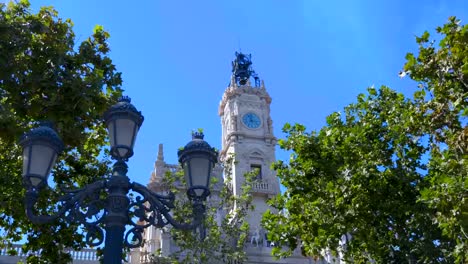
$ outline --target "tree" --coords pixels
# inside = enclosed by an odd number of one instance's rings
[[[277,214],[268,211],[264,216],[263,223],[271,238],[277,245],[273,253],[279,257],[286,256],[299,246],[303,255],[319,257],[328,250],[336,256],[357,263],[373,261],[380,263],[465,263],[468,259],[467,213],[468,181],[467,145],[468,139],[468,26],[461,26],[457,19],[451,17],[448,23],[436,30],[443,35],[437,49],[427,32],[417,39],[419,55],[408,54],[403,73],[418,82],[418,89],[411,100],[385,86],[379,89],[369,88],[367,95],[361,93],[355,103],[345,107],[344,113],[336,112],[327,117],[327,125],[318,131],[306,132],[305,126],[285,124],[283,131],[287,133],[287,138],[278,142],[283,149],[293,151],[289,163],[279,161],[274,166],[286,191],[271,201],[271,205],[283,213]]]
[[[105,151],[107,143],[107,135],[102,117],[104,111],[117,100],[121,93],[121,75],[116,69],[108,55],[110,49],[106,41],[110,35],[100,26],[96,26],[92,35],[80,43],[76,43],[71,20],[62,20],[52,7],[44,7],[36,14],[31,13],[29,1],[24,0],[17,3],[0,4],[0,164],[0,191],[1,195],[0,216],[1,238],[0,247],[6,247],[10,244],[23,238],[27,239],[24,250],[42,250],[41,257],[29,257],[27,262],[65,263],[68,255],[62,252],[66,248],[79,248],[83,246],[83,237],[77,230],[77,226],[68,224],[60,220],[50,225],[34,225],[26,218],[21,200],[24,196],[21,172],[22,165],[21,149],[17,143],[22,134],[35,126],[41,121],[47,120],[52,122],[65,144],[65,150],[59,157],[53,173],[55,186],[61,185],[69,187],[78,186],[94,181],[98,177],[102,177],[108,173],[109,158]],[[57,194],[52,186],[47,194],[48,198],[43,197],[39,209],[53,211],[53,205]]]
[[[246,174],[244,182],[241,187],[242,191],[242,196],[236,196],[233,194],[231,177],[232,173],[231,167],[234,162],[235,157],[231,156],[224,163],[224,179],[221,183],[217,178],[212,177],[211,184],[212,195],[208,198],[205,218],[202,229],[195,231],[187,231],[175,229],[170,229],[171,235],[179,249],[178,251],[171,254],[171,263],[243,263],[246,259],[246,255],[243,249],[249,232],[249,225],[246,219],[247,214],[254,209],[252,202],[251,187],[256,175],[255,171]],[[175,208],[173,209],[174,217],[179,220],[188,219],[191,213],[191,202],[182,195],[176,202]],[[184,181],[183,171],[173,174],[168,172],[164,180],[164,185],[170,187],[173,192],[180,192],[174,183]],[[206,235],[203,239],[200,235],[204,228]],[[152,263],[159,263],[155,261]]]
[[[455,241],[451,253],[460,264],[468,261],[468,122],[468,25],[461,25],[459,20],[451,16],[448,23],[436,30],[445,37],[439,43],[438,49],[434,46],[435,42],[429,40],[430,36],[427,31],[417,41],[419,45],[419,53],[417,57],[412,54],[408,54],[404,69],[412,79],[418,82],[421,90],[415,94],[416,102],[424,118],[423,130],[428,139],[428,152],[430,156],[428,163],[427,187],[421,191],[421,201],[425,203],[436,212],[432,219],[441,229],[444,235]]]

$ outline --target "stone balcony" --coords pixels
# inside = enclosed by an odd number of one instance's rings
[[[252,193],[263,194],[269,194],[274,195],[276,194],[274,186],[269,180],[258,180],[253,183],[252,184]]]

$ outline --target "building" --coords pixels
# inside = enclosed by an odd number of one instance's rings
[[[297,249],[292,257],[280,260],[274,260],[271,256],[271,244],[267,241],[265,232],[260,224],[263,213],[268,209],[267,200],[280,192],[279,182],[275,172],[271,170],[270,165],[276,160],[275,153],[276,139],[273,132],[272,119],[270,113],[270,105],[272,100],[266,89],[264,84],[252,69],[251,56],[236,52],[236,57],[232,64],[232,73],[230,82],[223,95],[220,103],[218,112],[221,120],[222,137],[221,142],[220,161],[225,162],[231,154],[235,154],[235,161],[232,165],[232,177],[231,182],[234,195],[239,195],[245,174],[255,169],[258,171],[258,177],[252,188],[252,193],[255,210],[249,214],[247,219],[250,226],[250,232],[245,249],[248,255],[248,263],[316,263],[301,256]],[[168,256],[177,249],[168,231],[150,227],[145,233],[146,244],[138,250],[132,252],[132,259],[137,259],[139,255],[143,259],[150,254],[159,250],[162,256]],[[179,169],[178,165],[167,164],[164,160],[163,146],[159,145],[158,154],[148,187],[156,192],[162,192],[162,179],[167,171],[175,172]],[[222,167],[216,166],[213,177],[223,178]],[[216,199],[218,189],[215,187],[211,199]]]

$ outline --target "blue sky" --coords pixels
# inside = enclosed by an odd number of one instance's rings
[[[221,142],[221,127],[218,112],[219,102],[230,78],[231,66],[235,50],[252,54],[253,65],[273,99],[271,110],[275,135],[282,139],[281,127],[287,122],[304,124],[310,130],[320,129],[325,123],[326,116],[354,101],[357,95],[372,85],[379,86],[384,84],[409,95],[417,84],[398,77],[406,53],[418,50],[414,38],[427,30],[435,33],[435,27],[446,22],[449,16],[455,15],[465,23],[468,18],[468,0],[366,1],[264,0],[246,1],[127,1],[93,0],[65,1],[40,0],[32,2],[33,10],[45,5],[54,5],[62,18],[71,18],[78,41],[86,39],[96,24],[103,25],[110,33],[111,56],[119,71],[123,72],[125,94],[132,98],[132,102],[146,117],[138,136],[134,156],[129,163],[129,177],[141,183],[147,183],[157,155],[158,143],[164,143],[166,162],[177,163],[177,148],[189,142],[191,129],[203,128],[208,142],[219,149]],[[277,159],[289,159],[286,153],[277,151]]]

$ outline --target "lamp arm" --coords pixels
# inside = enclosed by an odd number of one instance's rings
[[[131,248],[139,247],[143,242],[142,233],[144,229],[152,225],[158,228],[161,228],[169,224],[177,229],[192,230],[199,226],[202,221],[202,217],[200,217],[198,212],[203,214],[198,205],[194,205],[194,221],[191,223],[181,223],[175,220],[169,212],[174,208],[175,195],[172,192],[167,195],[162,195],[150,190],[143,185],[135,182],[131,182],[130,189],[139,194],[130,204],[129,207],[130,214],[139,219],[136,223],[130,216],[130,223],[133,227],[125,233],[125,245]],[[203,204],[200,205],[205,209],[204,208]]]
[[[36,214],[35,206],[38,201],[39,195],[39,189],[35,188],[29,188],[26,193],[25,202],[25,209],[27,217],[35,224],[43,224],[50,223],[60,218],[62,218],[69,223],[74,223],[83,224],[88,231],[86,237],[86,241],[89,245],[93,246],[101,244],[104,237],[102,229],[97,225],[103,221],[105,213],[100,214],[98,213],[103,212],[105,205],[105,200],[100,199],[100,191],[106,188],[106,180],[101,180],[96,182],[89,184],[82,188],[74,190],[62,189],[65,194],[58,198],[59,209],[51,215]],[[92,220],[94,216],[96,220]]]

